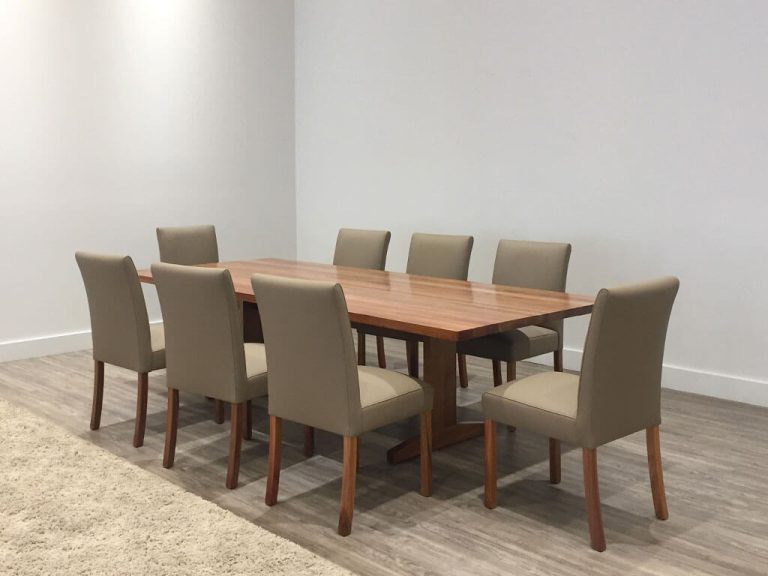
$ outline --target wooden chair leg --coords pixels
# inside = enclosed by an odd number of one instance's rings
[[[485,453],[484,464],[485,470],[484,493],[484,504],[486,508],[492,509],[496,507],[497,476],[496,461],[496,431],[495,422],[490,419],[485,419],[484,424],[484,441]]]
[[[282,420],[274,416],[270,416],[269,444],[267,485],[265,499],[266,505],[273,506],[277,501],[281,463],[282,431]]]
[[[231,406],[229,449],[226,483],[227,489],[234,489],[238,486],[242,440],[242,433],[245,417],[245,403],[232,403]]]
[[[492,360],[494,386],[497,387],[503,384],[501,373],[501,362],[498,360]]]
[[[560,440],[553,438],[549,438],[549,459],[550,483],[555,484],[559,484],[561,481],[561,449]]]
[[[563,372],[563,350],[558,350],[553,353],[553,358],[554,370],[558,372]]]
[[[432,495],[432,441],[431,437],[432,425],[432,410],[421,414],[420,419],[420,492],[422,496],[428,497]]]
[[[506,379],[508,382],[517,379],[516,372],[516,361],[506,362],[507,374]]]
[[[606,543],[604,533],[600,501],[597,468],[597,454],[595,448],[583,448],[583,469],[586,505],[590,535],[591,547],[595,550],[601,552],[606,549]]]
[[[366,365],[366,335],[362,331],[358,330],[357,333],[357,341],[358,349],[357,347],[358,357],[358,365],[362,366]]]
[[[663,520],[668,520],[668,509],[664,485],[660,446],[659,426],[655,426],[646,429],[646,439],[649,471],[655,514],[658,519]]]
[[[147,412],[148,390],[148,373],[138,373],[136,417],[133,444],[134,447],[141,447],[144,442]]]
[[[225,419],[225,404],[222,400],[214,399],[214,421],[218,424],[222,424]]]
[[[179,403],[179,390],[170,388],[168,390],[168,400],[166,420],[165,447],[164,446],[163,468],[171,468],[174,464],[178,425]]]
[[[92,405],[92,411],[90,425],[90,430],[95,430],[99,429],[102,410],[104,379],[104,362],[94,360],[94,385]]]
[[[253,401],[249,400],[245,402],[244,412],[245,410],[245,416],[243,420],[243,438],[246,439],[251,440],[253,436],[252,406],[252,402]]]
[[[313,427],[305,425],[304,428],[304,456],[308,458],[312,457],[314,455],[315,447],[315,430]]]
[[[379,367],[385,369],[386,367],[386,357],[384,345],[384,336],[376,336],[378,363]]]
[[[419,348],[418,341],[414,340],[408,340],[406,343],[406,356],[409,376],[417,378],[419,377]]]
[[[468,388],[468,376],[466,360],[466,354],[457,353],[458,363],[458,369],[460,388]]]
[[[351,532],[354,507],[358,453],[358,437],[344,436],[343,443],[343,472],[341,494],[340,513],[338,527],[338,534],[342,536],[348,536]]]

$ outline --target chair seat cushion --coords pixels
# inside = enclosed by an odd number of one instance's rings
[[[166,367],[165,348],[165,342],[164,325],[160,323],[150,325],[150,333],[152,356],[152,370],[164,369]]]
[[[579,438],[576,423],[578,403],[579,377],[571,374],[556,372],[545,372],[519,380],[509,382],[493,389],[483,395],[482,402],[485,418],[519,427],[565,441],[578,443]]]
[[[243,401],[258,397],[267,395],[267,370],[266,353],[264,344],[256,343],[244,343],[246,367],[246,375],[247,379],[245,388]]]
[[[431,386],[419,380],[397,372],[376,367],[358,366],[361,405],[362,409],[362,429],[360,433],[393,423],[406,418],[417,415],[432,409],[433,399],[433,390]]]
[[[528,326],[522,328],[465,341],[459,343],[458,352],[468,355],[504,361],[518,361],[547,353],[553,352],[559,349],[559,340],[557,331],[538,326]]]

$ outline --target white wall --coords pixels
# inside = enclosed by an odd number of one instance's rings
[[[0,247],[0,360],[81,348],[89,346],[87,304],[74,257],[76,249],[131,254],[140,268],[157,260],[155,226],[215,223],[222,258],[273,256],[294,257],[296,244],[293,148],[293,3],[280,0],[109,0],[1,0],[0,5]],[[151,303],[153,317],[159,317],[156,303]]]
[[[761,1],[525,1],[393,0],[386,2],[297,0],[296,7],[296,165],[298,252],[301,259],[329,261],[339,226],[385,228],[393,231],[388,268],[403,271],[411,231],[473,233],[476,239],[471,278],[489,281],[497,239],[510,238],[568,241],[574,245],[568,289],[592,295],[599,287],[676,273],[683,281],[668,337],[664,385],[768,405],[768,297],[768,235],[765,228],[768,211],[768,3]],[[570,320],[567,327],[567,362],[577,367],[586,323]]]

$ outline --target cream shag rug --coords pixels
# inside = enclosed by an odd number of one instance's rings
[[[267,531],[105,451],[22,409],[0,400],[0,575],[196,575],[349,575],[347,571],[301,547]]]

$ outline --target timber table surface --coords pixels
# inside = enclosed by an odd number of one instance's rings
[[[201,266],[229,269],[238,299],[250,303],[256,302],[251,285],[251,275],[259,273],[285,277],[338,282],[344,289],[351,323],[396,331],[413,335],[423,342],[424,358],[424,381],[433,386],[432,448],[439,449],[483,434],[483,424],[478,422],[457,422],[456,382],[457,342],[543,322],[591,313],[594,298],[563,293],[356,268],[274,259],[262,259],[250,261],[232,261]],[[263,341],[257,303],[244,306],[244,330],[247,341]],[[388,461],[395,463],[419,456],[419,438],[414,437],[388,450]],[[138,273],[142,282],[153,283],[151,271],[143,270]]]
[[[564,293],[413,275],[391,272],[276,259],[262,259],[251,261],[234,261],[203,265],[208,267],[227,268],[230,272],[238,299],[255,302],[250,280],[254,272],[294,278],[338,282],[344,289],[351,322],[395,330],[420,336],[456,341],[470,339],[547,321],[591,313],[594,298]],[[139,274],[142,282],[152,282],[151,270],[142,270]]]

